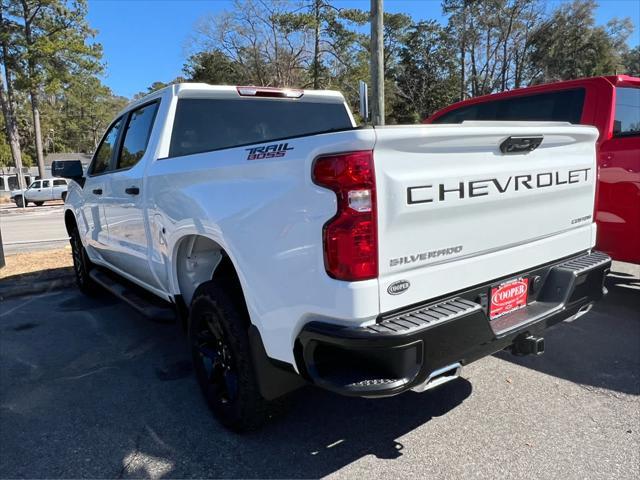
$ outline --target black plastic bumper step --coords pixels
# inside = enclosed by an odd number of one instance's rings
[[[90,277],[97,283],[114,295],[124,301],[137,311],[146,317],[155,321],[165,323],[175,322],[176,318],[175,310],[171,304],[158,298],[125,280],[120,278],[113,274],[97,269],[90,270]]]
[[[611,258],[606,254],[599,252],[593,252],[588,254],[568,261],[556,267],[560,269],[573,271],[576,275],[584,273],[589,270],[596,268],[611,262]]]
[[[462,298],[454,298],[419,309],[408,312],[395,315],[380,322],[363,328],[365,328],[373,332],[381,334],[406,334],[426,328],[430,328],[437,324],[444,323],[470,314],[477,310],[482,310],[481,305]]]

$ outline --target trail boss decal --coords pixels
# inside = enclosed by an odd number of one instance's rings
[[[587,182],[591,168],[581,168],[564,172],[556,171],[544,172],[533,174],[510,176],[505,179],[490,178],[447,184],[442,183],[409,187],[407,191],[407,204],[417,204],[433,202],[442,202],[453,198],[463,199],[490,195],[503,194],[509,191],[516,192],[523,190],[539,189],[549,187]]]
[[[284,157],[288,151],[294,150],[294,147],[290,147],[287,143],[279,143],[277,144],[271,144],[264,146],[250,148],[244,149],[249,152],[246,160],[256,160],[268,158],[273,158]]]

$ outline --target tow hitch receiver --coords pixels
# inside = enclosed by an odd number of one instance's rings
[[[514,355],[520,356],[529,355],[540,355],[544,353],[544,338],[532,335],[528,335],[528,336],[520,338],[515,341],[512,346],[511,351]]]

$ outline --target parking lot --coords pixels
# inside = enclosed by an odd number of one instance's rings
[[[201,477],[304,478],[325,476],[373,478],[640,478],[640,281],[624,272],[609,278],[610,294],[594,311],[572,323],[559,326],[547,335],[547,352],[541,357],[517,358],[503,352],[465,368],[463,378],[430,392],[376,400],[344,398],[309,387],[294,395],[289,413],[257,433],[240,436],[224,431],[208,412],[192,374],[185,341],[177,326],[151,323],[106,294],[89,300],[74,289],[4,301],[0,315],[0,478],[141,477]]]
[[[25,208],[19,208],[12,204],[0,204],[0,229],[5,255],[58,248],[68,244],[67,235],[64,224],[64,204],[58,201],[49,203],[39,207],[32,204]]]

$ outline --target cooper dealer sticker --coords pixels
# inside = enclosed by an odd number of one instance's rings
[[[491,320],[519,309],[524,308],[527,304],[529,278],[519,278],[491,288],[491,294],[490,317]]]
[[[395,282],[388,286],[387,291],[390,295],[398,295],[404,293],[410,286],[410,282],[406,280],[400,280]]]

